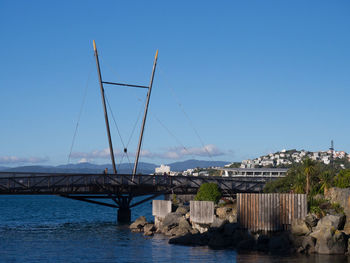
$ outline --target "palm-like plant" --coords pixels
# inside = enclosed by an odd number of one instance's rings
[[[320,177],[320,190],[323,194],[324,193],[331,187],[333,178],[334,177],[332,173],[330,171],[326,171],[322,173]]]
[[[305,187],[305,175],[301,173],[298,173],[295,177],[292,188],[295,193],[300,194],[304,193]]]
[[[304,173],[306,177],[306,194],[309,194],[310,190],[310,185],[311,177],[315,170],[315,162],[312,160],[308,158],[306,158],[303,162],[304,169]]]

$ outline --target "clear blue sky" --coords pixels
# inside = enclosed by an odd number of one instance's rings
[[[37,1],[1,0],[0,5],[0,128],[0,165],[47,164],[66,164],[85,91],[86,97],[73,150],[71,162],[86,160],[97,163],[108,163],[107,141],[91,40],[95,39],[100,53],[103,78],[107,81],[129,82],[144,85],[148,85],[155,51],[159,49],[158,69],[156,73],[143,146],[147,152],[140,161],[163,163],[192,158],[210,160],[203,148],[207,147],[214,160],[239,161],[283,149],[327,150],[333,138],[337,150],[350,151],[349,101],[350,97],[350,5],[347,1]],[[123,137],[127,142],[146,95],[145,90],[112,87],[108,86],[106,92]],[[111,116],[114,147],[120,150],[122,146]],[[138,127],[128,147],[130,154],[135,152],[139,129]],[[172,135],[157,121],[159,120],[170,130]],[[117,162],[122,161],[118,154]]]

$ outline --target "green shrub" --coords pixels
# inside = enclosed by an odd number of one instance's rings
[[[346,188],[350,187],[350,170],[342,170],[338,173],[339,174],[335,176],[334,181],[334,186],[341,188]]]
[[[178,199],[177,198],[176,194],[172,194],[171,198],[172,200],[172,204],[174,205],[178,205],[179,203]]]
[[[196,201],[213,201],[214,203],[218,203],[221,197],[222,196],[217,184],[213,183],[203,183],[200,187],[195,198]]]

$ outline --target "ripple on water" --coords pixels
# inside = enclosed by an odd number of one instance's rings
[[[116,211],[113,209],[84,203],[52,196],[0,196],[0,262],[93,262],[216,262],[260,262],[264,263],[275,262],[295,262],[299,263],[314,262],[347,262],[347,257],[331,257],[314,255],[307,257],[290,257],[272,256],[254,253],[246,254],[238,254],[232,250],[212,250],[206,247],[187,247],[168,244],[168,238],[161,235],[156,235],[152,238],[145,237],[139,233],[131,233],[126,225],[116,225]],[[133,219],[144,214],[148,219],[152,219],[150,202],[132,210]]]

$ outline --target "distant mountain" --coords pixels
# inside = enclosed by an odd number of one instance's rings
[[[222,167],[225,165],[229,163],[230,162],[220,161],[212,161],[198,160],[192,159],[190,160],[183,161],[179,162],[176,162],[168,164],[170,166],[171,170],[172,171],[181,172],[179,171],[184,171],[188,169],[191,169],[199,167],[200,168],[218,167]]]
[[[0,167],[0,171],[4,172],[13,172],[54,173],[102,173],[106,167],[110,172],[114,171],[111,164],[94,164],[85,162],[87,163],[72,164],[53,166],[21,166],[12,168],[6,167]],[[171,168],[172,171],[183,171],[192,168],[200,167],[201,168],[206,168],[214,166],[223,166],[230,162],[216,161],[192,160],[186,160],[188,161],[176,162],[168,164]],[[155,169],[158,165],[150,163],[140,162],[138,166],[138,173],[150,174],[154,173]],[[118,173],[123,174],[128,174],[132,173],[133,165],[135,164],[127,163],[123,163],[117,166]]]
[[[0,171],[11,172],[26,172],[47,173],[102,173],[106,167],[110,172],[114,170],[113,169],[111,164],[102,164],[102,165],[87,163],[79,163],[77,164],[73,164],[53,166],[23,166],[11,168],[5,167]],[[140,173],[149,174],[154,172],[156,166],[155,164],[147,163],[140,162],[138,166],[138,172]],[[132,173],[133,165],[134,164],[124,163],[117,167],[118,173],[123,174]]]

